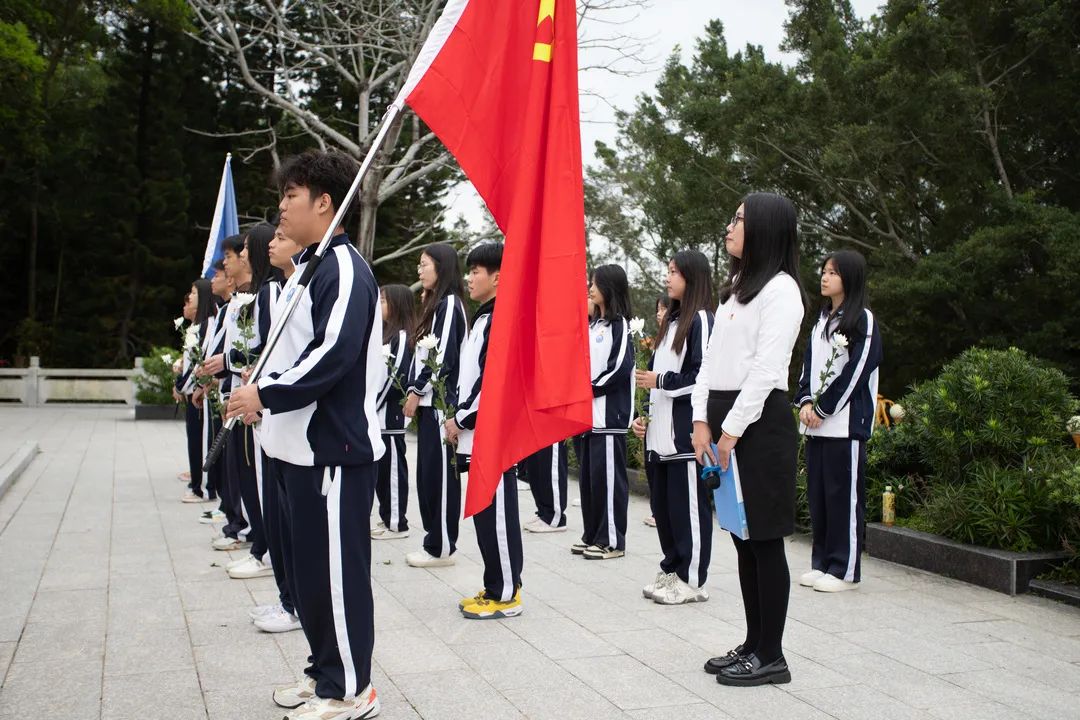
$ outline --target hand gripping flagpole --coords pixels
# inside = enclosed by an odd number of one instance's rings
[[[366,155],[348,191],[313,255],[305,266],[292,297],[281,314],[271,328],[268,338],[248,380],[248,384],[254,384],[260,378],[266,362],[272,352],[297,306],[305,290],[328,248],[335,231],[341,224],[365,177],[369,171],[394,121],[401,110],[401,106],[396,100],[384,114],[379,130]],[[203,465],[203,471],[208,472],[222,451],[227,437],[240,418],[235,416],[226,420],[210,448]]]

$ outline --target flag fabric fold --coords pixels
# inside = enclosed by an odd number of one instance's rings
[[[222,242],[225,238],[239,233],[238,214],[231,170],[231,154],[227,154],[223,170],[207,244],[204,254],[201,276],[209,279],[213,274],[213,264],[223,258]]]
[[[577,67],[576,8],[573,0],[450,0],[421,51],[395,104],[408,104],[443,142],[476,188],[507,238],[485,369],[465,506],[466,518],[488,507],[503,471],[539,449],[591,428],[592,391],[589,372],[584,215]]]

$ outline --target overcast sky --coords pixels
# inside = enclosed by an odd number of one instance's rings
[[[616,136],[615,109],[631,110],[638,95],[652,92],[665,60],[677,47],[681,48],[684,62],[690,62],[697,40],[710,20],[721,19],[729,47],[733,52],[749,44],[763,46],[767,58],[789,63],[792,59],[780,51],[788,10],[783,0],[652,0],[649,7],[622,18],[627,21],[622,27],[626,35],[648,40],[646,55],[651,62],[647,71],[630,76],[619,76],[599,71],[583,72],[580,79],[583,95],[581,105],[583,158],[586,165],[593,163],[595,142],[599,140],[613,145]],[[460,214],[465,216],[473,227],[479,227],[484,217],[481,202],[469,184],[450,193],[448,222],[452,222]],[[854,9],[862,17],[868,17],[876,12],[880,0],[850,0]],[[583,50],[580,60],[581,67],[601,63],[605,57],[603,51]],[[609,32],[609,28],[597,26],[583,29],[586,37]]]

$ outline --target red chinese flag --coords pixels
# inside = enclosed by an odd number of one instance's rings
[[[530,454],[592,427],[587,317],[583,195],[577,75],[576,10],[574,0],[450,0],[422,50],[397,102],[409,104],[451,151],[484,200],[506,238],[497,302],[491,330],[465,504],[466,518],[488,508],[503,472]]]

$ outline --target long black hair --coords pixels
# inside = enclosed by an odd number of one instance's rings
[[[271,265],[269,255],[269,243],[273,239],[276,229],[273,225],[261,221],[247,232],[245,242],[247,253],[247,258],[252,274],[252,288],[256,293],[269,278],[283,283],[284,278],[281,270]]]
[[[665,314],[670,311],[673,302],[669,296],[666,293],[656,296],[655,307],[657,313],[662,306],[665,310]]]
[[[410,348],[415,343],[416,327],[415,295],[407,286],[399,284],[391,284],[380,287],[380,291],[387,304],[387,317],[383,325],[383,344],[390,343],[402,329],[406,331],[406,341]]]
[[[604,310],[602,315],[598,307],[594,309],[595,314],[593,319],[605,319],[610,321],[617,318],[629,319],[632,314],[627,276],[622,266],[611,264],[599,266],[592,271],[591,281],[604,297]]]
[[[867,276],[867,264],[865,258],[861,253],[851,250],[841,250],[828,254],[821,263],[822,273],[827,264],[831,261],[842,282],[844,299],[838,308],[833,308],[831,299],[825,299],[821,312],[822,316],[834,314],[839,318],[835,328],[830,327],[833,323],[826,323],[825,336],[830,337],[836,331],[851,339],[856,332],[867,305],[866,280]]]
[[[783,272],[792,277],[799,286],[805,308],[806,296],[799,278],[799,251],[796,208],[789,199],[773,193],[752,193],[743,200],[744,212],[744,242],[741,258],[731,258],[728,278],[720,293],[721,302],[726,302],[733,294],[740,304],[750,303],[778,273]]]
[[[215,297],[212,292],[211,281],[205,278],[199,278],[193,282],[193,287],[196,293],[197,298],[196,303],[196,312],[194,324],[200,325],[208,319],[216,310],[216,302]]]
[[[425,293],[419,321],[416,326],[415,336],[419,337],[427,333],[439,303],[447,296],[453,295],[460,299],[463,297],[463,274],[458,254],[451,245],[443,243],[437,243],[428,246],[421,254],[430,257],[434,264],[437,278],[435,287]]]
[[[673,350],[677,353],[682,352],[687,335],[693,323],[693,316],[703,309],[712,309],[713,303],[712,277],[708,260],[704,254],[696,250],[685,250],[677,252],[671,260],[687,282],[682,300],[672,300],[658,332],[658,338],[663,339],[668,331],[672,321],[681,317],[685,320],[678,323],[673,342]],[[702,330],[707,331],[707,327]]]

